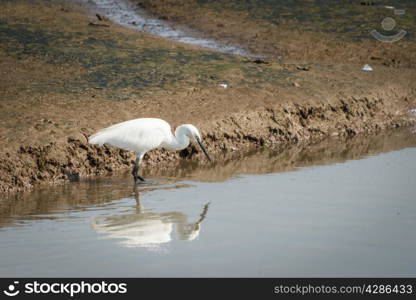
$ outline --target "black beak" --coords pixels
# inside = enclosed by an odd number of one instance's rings
[[[208,154],[203,144],[202,145],[202,141],[198,138],[196,138],[196,140],[206,156],[211,163],[212,161],[212,160]]]

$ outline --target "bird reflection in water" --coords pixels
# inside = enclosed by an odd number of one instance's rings
[[[104,238],[111,238],[122,239],[118,244],[124,247],[136,247],[145,248],[149,250],[159,250],[162,244],[168,243],[172,240],[173,232],[174,226],[176,230],[176,235],[179,240],[185,240],[190,241],[196,239],[199,235],[201,228],[201,224],[207,214],[209,206],[209,202],[203,206],[198,220],[194,222],[188,222],[188,216],[181,212],[176,211],[160,213],[146,211],[142,206],[139,197],[139,191],[135,188],[134,195],[136,202],[136,209],[135,213],[129,214],[106,216],[97,217],[91,225],[98,234],[105,234]]]

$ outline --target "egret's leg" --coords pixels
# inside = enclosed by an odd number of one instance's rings
[[[135,161],[135,166],[133,168],[132,173],[135,183],[136,183],[138,179],[144,182],[145,182],[145,179],[139,175],[138,176],[138,172],[140,168],[144,154],[138,154]]]

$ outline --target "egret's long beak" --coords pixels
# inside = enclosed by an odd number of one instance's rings
[[[196,140],[206,156],[211,163],[212,161],[212,160],[208,154],[205,147],[204,146],[201,140],[197,137],[196,136]]]

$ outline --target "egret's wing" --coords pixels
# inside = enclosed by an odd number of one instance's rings
[[[145,152],[158,147],[167,139],[172,135],[170,125],[166,122],[160,119],[142,118],[119,123],[101,130],[89,137],[89,142],[92,144],[96,144],[100,145],[107,144],[120,148],[136,152]]]

